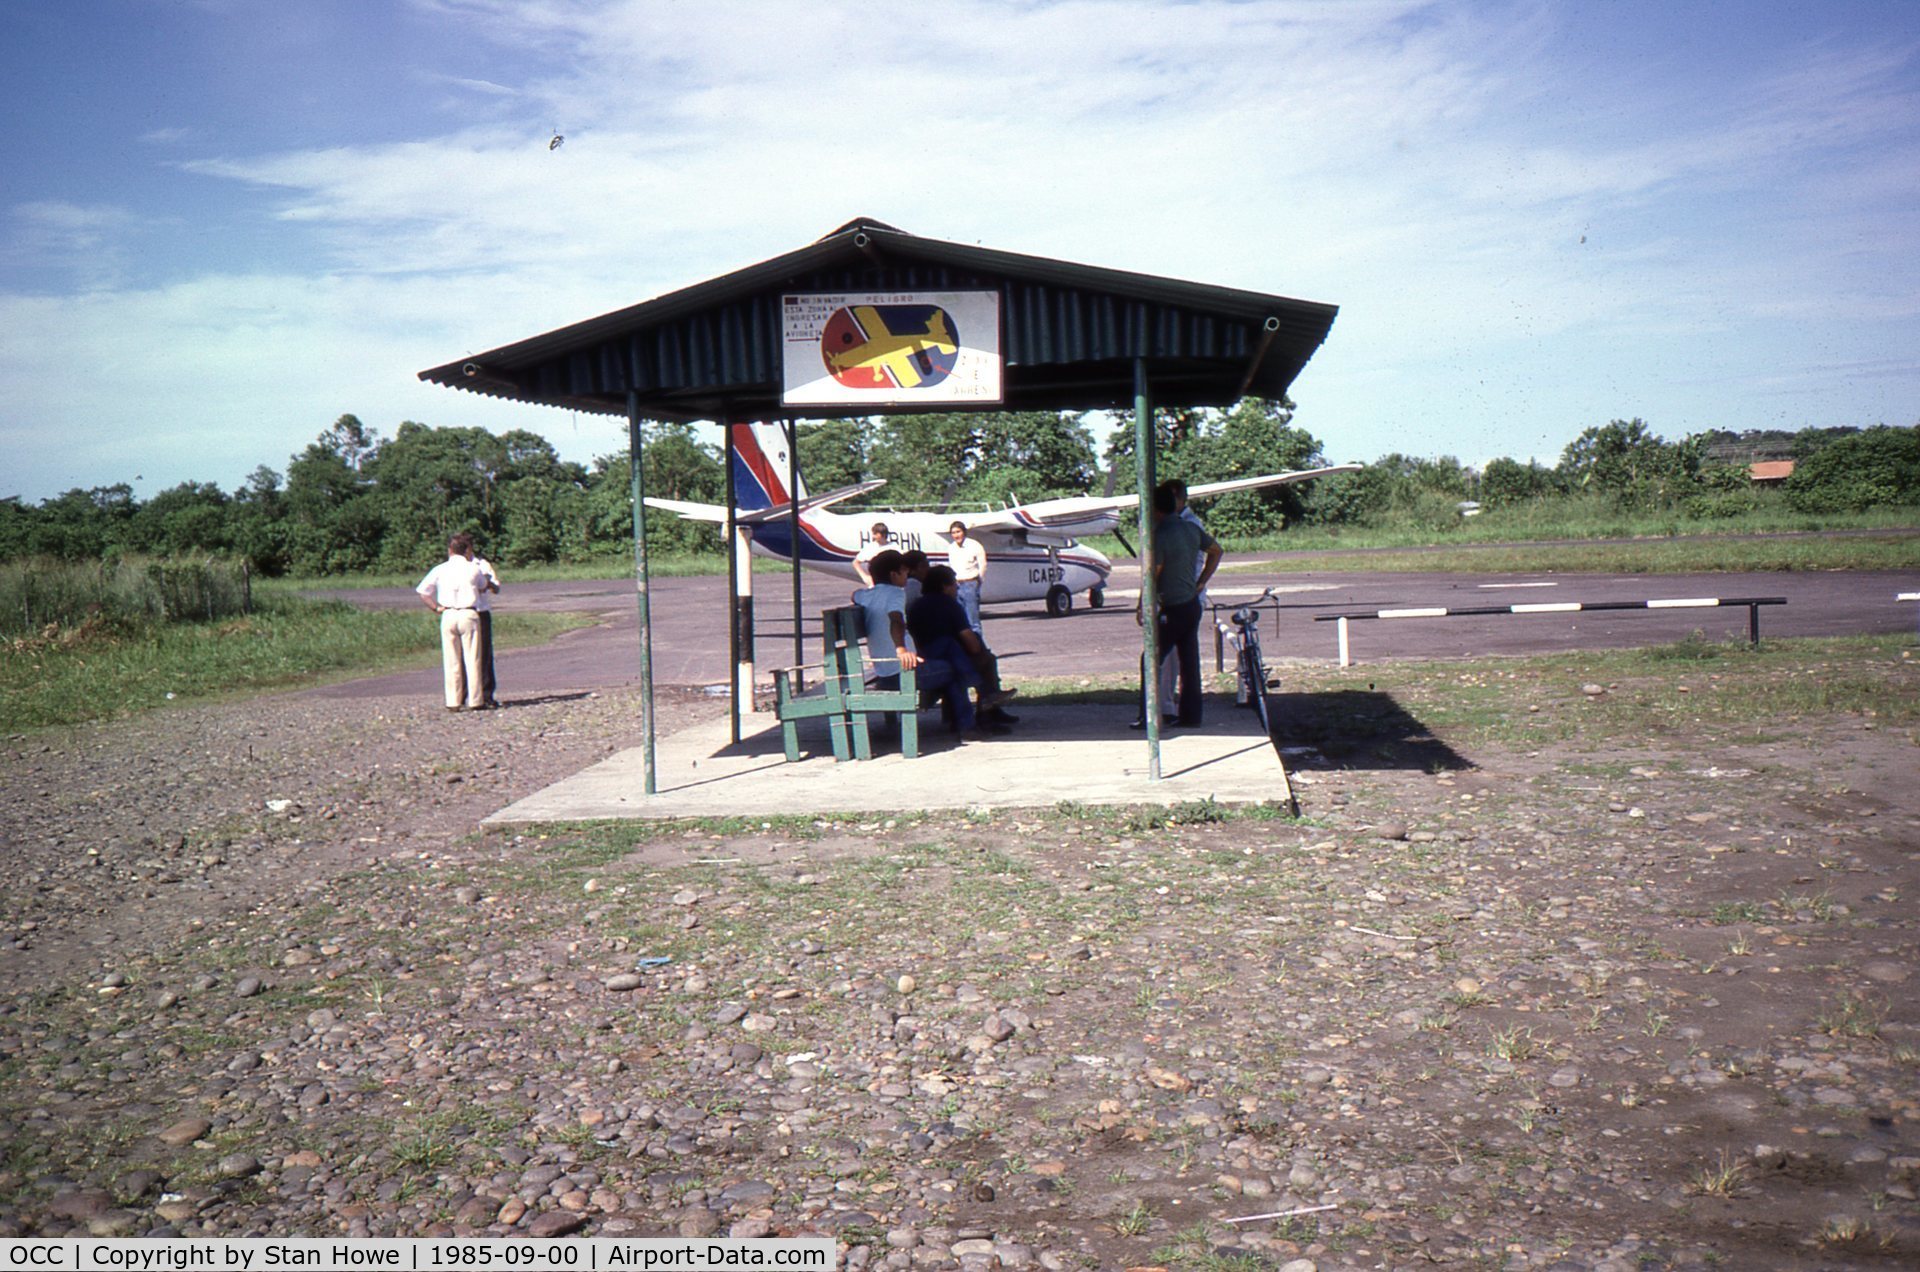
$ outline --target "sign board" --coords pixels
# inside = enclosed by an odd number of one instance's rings
[[[790,294],[782,296],[783,405],[863,408],[917,405],[952,406],[990,406],[1003,401],[1000,297],[997,291],[913,291],[833,294]]]

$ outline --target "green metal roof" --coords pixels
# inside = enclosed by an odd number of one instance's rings
[[[781,405],[781,305],[784,293],[961,290],[998,290],[1003,298],[1004,409],[1088,409],[1132,405],[1134,358],[1145,358],[1155,401],[1168,406],[1227,406],[1246,395],[1280,398],[1329,332],[1337,306],[918,237],[873,220],[855,220],[803,248],[636,305],[423,371],[422,380],[502,398],[585,411],[625,414],[628,391],[637,390],[643,416],[682,419],[813,417],[849,414],[847,407],[789,409]]]

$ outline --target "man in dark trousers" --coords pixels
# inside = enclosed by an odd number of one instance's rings
[[[953,569],[944,565],[931,567],[926,573],[921,597],[910,605],[906,615],[907,627],[916,648],[927,658],[965,658],[977,673],[980,681],[981,724],[987,733],[1004,733],[1015,720],[1001,705],[1018,691],[1001,688],[996,658],[969,625],[967,614],[958,597],[958,584]],[[955,705],[957,722],[966,715],[964,698],[965,688],[961,685]]]
[[[1178,715],[1173,723],[1185,728],[1198,728],[1203,722],[1203,703],[1198,632],[1203,610],[1200,594],[1218,567],[1222,554],[1220,546],[1202,527],[1177,515],[1178,499],[1171,483],[1163,483],[1155,489],[1153,508],[1154,518],[1155,579],[1158,603],[1158,648],[1163,654],[1171,648],[1178,657],[1180,689]],[[1142,719],[1146,715],[1144,682],[1142,689]]]

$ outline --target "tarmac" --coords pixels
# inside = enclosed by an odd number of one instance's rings
[[[1020,722],[1010,734],[963,745],[939,729],[937,714],[921,716],[921,755],[906,760],[892,739],[876,739],[874,759],[839,762],[833,757],[823,720],[801,721],[802,759],[786,762],[778,723],[769,712],[744,717],[740,744],[733,744],[725,718],[659,739],[656,746],[656,795],[644,793],[644,756],[641,748],[628,749],[488,816],[486,825],[607,819],[672,819],[693,817],[896,812],[904,808],[1044,807],[1070,802],[1086,805],[1170,805],[1209,798],[1224,805],[1288,801],[1291,789],[1282,763],[1248,712],[1220,701],[1203,728],[1170,730],[1161,740],[1161,778],[1151,780],[1145,735],[1127,727],[1134,714],[1130,705],[1016,703]]]

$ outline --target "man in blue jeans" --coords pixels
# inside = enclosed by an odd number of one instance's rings
[[[1195,729],[1203,723],[1203,704],[1198,633],[1203,610],[1200,594],[1217,569],[1223,552],[1217,542],[1194,522],[1177,517],[1178,499],[1172,483],[1161,483],[1155,490],[1153,503],[1155,575],[1158,602],[1157,635],[1159,652],[1174,651],[1178,657],[1180,689],[1178,715],[1173,725]],[[1144,681],[1142,688],[1142,719],[1146,715]]]
[[[925,575],[923,595],[909,606],[906,622],[916,648],[922,651],[924,659],[965,668],[953,699],[956,725],[964,732],[975,724],[975,714],[965,695],[964,685],[971,683],[979,691],[981,721],[985,734],[1006,733],[1014,719],[1001,706],[1018,692],[1000,687],[997,659],[968,625],[967,616],[958,598],[958,585],[951,567],[933,565]]]

